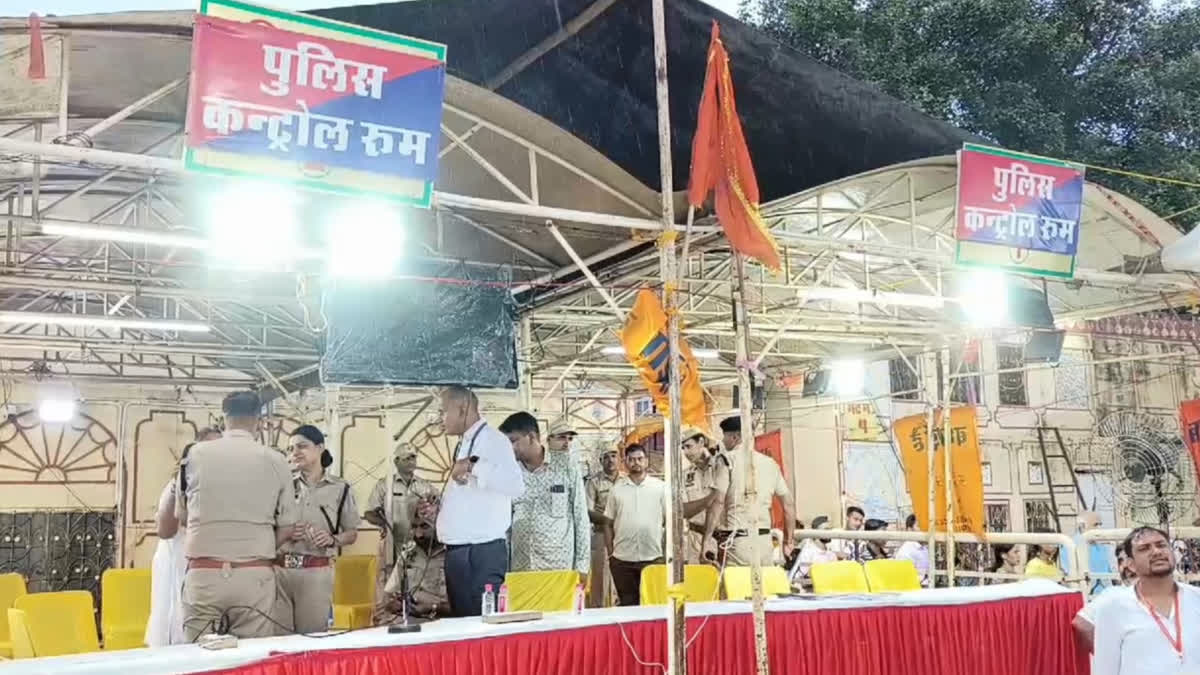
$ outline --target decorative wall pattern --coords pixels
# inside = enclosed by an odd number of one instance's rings
[[[117,440],[112,431],[99,421],[83,413],[78,413],[72,421],[65,423],[43,423],[35,410],[27,410],[0,421],[0,484],[37,484],[41,483],[100,484],[113,482],[116,463]]]
[[[116,517],[114,511],[58,512],[30,512],[0,513],[0,573],[17,572],[25,576],[30,592],[70,590],[86,590],[92,593],[96,608],[100,607],[100,576],[104,570],[114,566]]]

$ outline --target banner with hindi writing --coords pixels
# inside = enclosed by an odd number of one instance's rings
[[[444,91],[446,46],[439,44],[302,14],[257,7],[235,0],[202,0],[193,35],[191,83],[187,117],[185,163],[187,169],[218,174],[288,180],[299,187],[350,195],[382,196],[422,207],[430,206],[436,176]]]
[[[877,441],[884,440],[884,429],[879,420],[874,402],[858,402],[845,404],[842,419],[842,425],[843,441]]]
[[[1191,400],[1180,403],[1180,420],[1184,441],[1190,453],[1197,476],[1197,481],[1200,482],[1200,400]]]
[[[973,533],[982,537],[985,529],[982,470],[976,415],[974,406],[951,408],[950,427],[955,531]],[[926,415],[914,415],[894,420],[892,428],[898,448],[913,509],[921,529],[928,529],[929,517],[929,473],[926,454],[931,450]],[[936,478],[935,485],[935,530],[945,532],[947,518],[944,443],[944,419],[940,411],[934,416],[933,445]]]
[[[1050,277],[1072,278],[1079,241],[1084,187],[1084,167],[1066,162],[967,143],[959,153],[956,222],[956,263],[965,266],[991,268]]]
[[[657,408],[664,417],[669,417],[668,378],[670,363],[667,330],[668,319],[658,295],[647,289],[641,289],[621,331],[620,337],[627,360],[638,372]],[[680,335],[680,396],[682,425],[709,430],[707,402],[701,385],[699,365],[684,337]]]

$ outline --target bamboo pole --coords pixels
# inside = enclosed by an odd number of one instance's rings
[[[660,190],[661,201],[662,233],[659,244],[660,270],[663,283],[663,304],[667,317],[669,361],[668,372],[668,405],[664,429],[664,452],[666,483],[668,494],[666,520],[666,556],[669,599],[667,620],[668,634],[668,675],[687,675],[686,644],[685,596],[675,590],[682,586],[684,578],[684,539],[682,462],[681,458],[680,337],[677,289],[679,276],[675,245],[676,230],[675,226],[667,61],[665,38],[665,14],[663,0],[652,0],[656,94],[661,183]]]
[[[750,567],[751,573],[753,625],[755,638],[757,671],[758,675],[769,675],[770,669],[768,656],[761,560],[761,538],[757,536],[759,525],[757,518],[758,504],[757,479],[754,461],[754,434],[750,364],[750,349],[745,287],[746,280],[742,255],[735,251],[733,255],[735,284],[734,291],[735,327],[739,390],[739,404],[741,423],[741,446],[735,453],[734,469],[745,468],[745,491],[743,495],[735,495],[735,499],[745,499],[743,513],[749,514],[749,522],[731,523],[731,529],[745,529],[752,542]]]
[[[944,383],[942,417],[943,421],[942,442],[944,457],[944,491],[946,503],[946,526],[945,530],[947,583],[952,589],[955,585],[955,568],[956,546],[954,540],[954,483],[952,470],[951,421],[951,413],[952,391],[950,369],[952,362],[950,349],[948,345],[943,352],[945,356],[945,366],[942,371]]]

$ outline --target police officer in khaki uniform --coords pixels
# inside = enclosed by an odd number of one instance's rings
[[[715,540],[713,536],[720,514],[720,509],[728,493],[730,480],[728,459],[724,453],[710,453],[708,445],[712,440],[707,432],[698,428],[685,428],[682,433],[683,438],[682,451],[690,463],[684,477],[684,497],[683,514],[688,527],[687,538],[687,563],[694,564],[710,561],[715,562]]]
[[[607,566],[604,532],[608,521],[604,513],[610,491],[620,476],[618,465],[618,451],[614,446],[603,444],[598,449],[600,470],[589,475],[585,482],[589,520],[592,524],[590,590],[588,601],[590,607],[598,609],[609,605],[608,600],[611,595],[611,577]]]
[[[315,426],[304,425],[294,430],[289,443],[290,461],[296,472],[293,479],[294,493],[298,509],[298,522],[293,526],[289,540],[280,547],[276,561],[279,594],[277,616],[282,625],[297,633],[306,634],[327,630],[332,606],[333,576],[332,560],[341,547],[355,543],[360,519],[349,483],[326,472],[334,460],[324,445],[325,437]]]
[[[779,467],[772,458],[742,442],[741,419],[735,416],[724,419],[720,425],[730,464],[729,489],[725,500],[723,524],[716,533],[717,539],[727,543],[727,563],[731,565],[749,565],[753,556],[757,554],[762,565],[774,565],[773,552],[770,532],[771,522],[770,508],[774,497],[779,497],[783,503],[784,523],[795,523],[795,509],[793,499]],[[748,504],[746,496],[746,458],[755,462],[757,504]],[[791,536],[784,540],[783,553],[786,558],[791,548]]]
[[[411,538],[410,524],[419,517],[427,517],[430,506],[425,506],[437,500],[439,492],[430,482],[414,475],[418,460],[418,452],[411,443],[398,443],[393,452],[394,473],[377,481],[368,499],[367,510],[363,515],[366,521],[379,528],[381,533],[382,563],[380,567],[381,577],[386,579],[394,560],[396,551],[403,548]]]
[[[297,516],[290,470],[283,455],[255,441],[262,406],[257,394],[246,391],[229,394],[222,404],[227,429],[221,439],[197,443],[180,466],[180,493],[184,497],[176,500],[176,516],[186,529],[185,552],[188,562],[182,595],[185,636],[190,643],[200,635],[225,629],[239,638],[267,637],[275,634],[276,577],[273,563],[278,546],[290,538]]]

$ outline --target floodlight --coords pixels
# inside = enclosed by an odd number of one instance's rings
[[[327,227],[326,238],[329,255],[329,271],[333,276],[363,279],[376,279],[389,276],[393,271],[398,260],[402,257],[405,238],[405,225],[403,217],[396,207],[376,202],[366,202],[351,205],[336,212]]]
[[[211,240],[210,254],[220,262],[235,266],[258,267],[271,267],[295,257],[299,251],[297,195],[286,187],[268,183],[240,182],[223,193],[213,196],[206,210],[206,224]]]
[[[65,423],[69,422],[74,418],[76,411],[76,402],[72,399],[61,399],[49,398],[41,401],[39,405],[38,412],[41,421],[48,423]]]
[[[864,391],[866,374],[864,361],[860,359],[845,359],[832,362],[830,367],[833,390],[838,396],[847,397],[859,395]]]
[[[973,325],[982,328],[996,327],[1007,323],[1009,316],[1009,301],[1006,277],[1003,273],[993,270],[972,270],[959,280],[958,299],[964,316]]]

